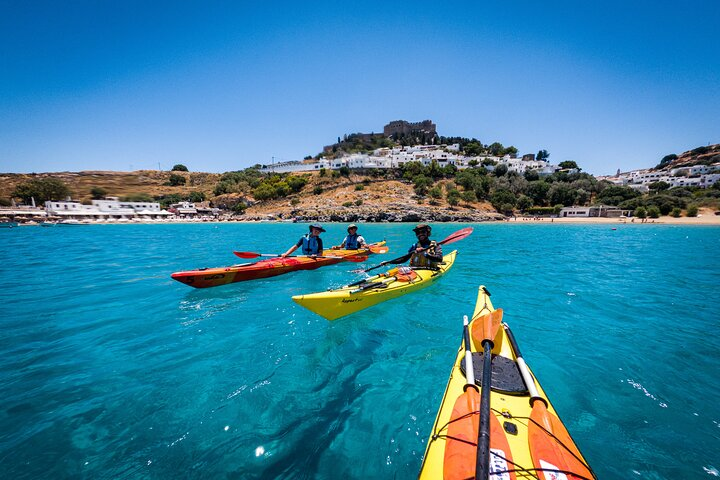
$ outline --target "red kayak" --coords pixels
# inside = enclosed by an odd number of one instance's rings
[[[226,267],[206,268],[196,270],[172,273],[171,278],[194,288],[208,288],[238,282],[271,277],[299,270],[311,270],[345,261],[363,261],[366,256],[375,252],[385,253],[385,241],[374,244],[369,248],[353,250],[325,250],[326,256],[317,257],[303,256],[293,256],[284,258],[276,257],[252,263],[239,264]]]

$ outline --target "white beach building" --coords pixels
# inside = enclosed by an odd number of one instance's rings
[[[119,201],[118,197],[107,197],[102,200],[92,200],[90,206],[68,200],[64,201],[45,201],[45,210],[49,216],[55,216],[63,219],[86,220],[127,220],[134,219],[155,220],[172,216],[172,213],[161,209],[159,203],[153,202],[129,202]]]

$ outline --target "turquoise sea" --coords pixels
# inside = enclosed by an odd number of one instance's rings
[[[514,331],[525,357],[600,479],[700,479],[720,476],[720,352],[718,339],[720,287],[720,227],[638,225],[477,224],[473,236],[445,248],[460,250],[455,266],[441,281],[429,288],[331,323],[292,303],[290,296],[338,286],[360,278],[349,270],[401,255],[415,239],[408,224],[361,225],[360,232],[371,240],[387,239],[391,251],[364,264],[348,263],[268,279],[199,290],[171,280],[171,272],[240,263],[231,250],[283,252],[308,228],[302,224],[165,224],[0,229],[0,477],[9,479],[334,478],[415,478],[461,336],[463,314],[472,314],[478,284],[486,285]],[[331,224],[323,235],[327,244],[340,242],[345,225]],[[466,224],[437,224],[432,236],[439,240]]]

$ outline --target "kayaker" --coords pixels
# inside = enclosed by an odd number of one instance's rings
[[[437,263],[443,262],[442,246],[429,238],[431,234],[431,227],[426,224],[419,224],[413,229],[417,238],[417,242],[408,249],[410,266],[415,267],[435,267]]]
[[[358,228],[356,224],[350,224],[347,228],[348,235],[344,239],[340,246],[333,246],[332,249],[343,249],[354,250],[359,249],[365,246],[366,242],[363,236],[359,235],[357,232]]]
[[[321,233],[326,231],[320,224],[316,223],[309,226],[309,233],[301,237],[296,244],[291,247],[288,251],[281,255],[281,257],[286,257],[302,246],[302,254],[312,256],[322,256],[323,252],[323,245],[322,240],[319,236]]]

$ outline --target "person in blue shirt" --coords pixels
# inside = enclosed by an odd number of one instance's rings
[[[316,223],[309,226],[309,233],[301,237],[296,244],[291,247],[288,251],[281,255],[281,257],[287,257],[297,249],[301,247],[302,254],[312,256],[323,256],[323,245],[322,240],[319,236],[321,233],[326,231],[320,224]]]
[[[417,242],[410,247],[408,251],[408,255],[411,267],[428,267],[432,268],[443,261],[442,246],[429,238],[431,234],[431,227],[426,224],[419,224],[413,229],[417,238]]]
[[[347,229],[348,235],[344,239],[340,246],[333,246],[332,249],[343,249],[354,250],[362,248],[366,245],[366,241],[362,236],[357,233],[358,228],[356,224],[350,224]]]

